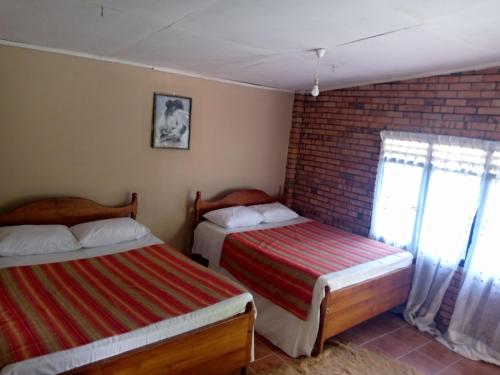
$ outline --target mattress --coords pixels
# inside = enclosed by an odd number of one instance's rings
[[[7,365],[1,370],[1,374],[51,374],[65,371],[113,356],[187,332],[231,317],[245,311],[246,304],[252,300],[250,293],[243,293],[209,306],[184,314],[150,324],[141,328],[72,348],[24,360]],[[51,263],[90,258],[101,255],[110,255],[163,242],[152,235],[137,241],[131,241],[117,245],[58,254],[52,254],[20,257],[0,258],[0,268]]]
[[[324,289],[327,285],[332,292],[406,267],[412,263],[413,257],[409,252],[402,252],[334,272],[326,274],[318,278],[314,286],[310,312],[306,320],[302,320],[293,314],[253,291],[254,301],[258,311],[258,318],[255,324],[256,330],[292,357],[303,355],[310,355],[313,349],[319,326],[319,311],[321,302],[325,295]],[[220,266],[220,258],[225,237],[230,233],[271,228],[303,223],[310,219],[302,217],[293,220],[242,228],[226,229],[206,221],[199,224],[195,230],[193,252],[203,256],[209,260],[209,267],[230,277],[233,276]]]

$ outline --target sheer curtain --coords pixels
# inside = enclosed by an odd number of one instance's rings
[[[396,132],[382,132],[383,145],[379,165],[375,194],[374,212],[372,218],[371,237],[411,251],[416,255],[416,268],[411,292],[404,315],[407,320],[421,330],[437,333],[434,327],[434,319],[453,275],[466,251],[471,227],[478,205],[487,152],[483,148],[483,141],[456,137]]]
[[[474,230],[474,234],[469,255],[465,267],[464,278],[448,330],[440,341],[457,352],[471,359],[488,361],[500,365],[500,152],[493,153],[484,185],[484,199],[480,207]]]
[[[438,144],[432,145],[430,163],[429,178],[422,204],[423,210],[420,229],[416,241],[417,258],[414,280],[405,312],[405,318],[421,330],[437,333],[434,327],[434,319],[441,305],[444,295],[461,260],[465,257],[472,224],[479,202],[481,184],[486,156],[486,151],[474,148],[466,140],[453,138],[445,139],[441,137]]]

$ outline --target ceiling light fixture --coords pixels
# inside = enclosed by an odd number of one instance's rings
[[[326,51],[326,49],[322,48],[317,48],[313,50],[315,52],[317,59],[316,64],[315,75],[314,84],[311,91],[311,95],[315,97],[319,95],[320,91],[319,90],[319,84],[318,71],[319,65],[321,58],[325,55]]]

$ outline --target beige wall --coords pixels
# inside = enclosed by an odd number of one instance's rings
[[[189,241],[191,227],[189,210],[196,190],[201,190],[207,198],[224,190],[239,187],[256,187],[271,193],[277,193],[284,179],[293,95],[188,77],[120,64],[11,47],[0,46],[0,211],[30,198],[63,195],[88,197],[104,204],[122,204],[131,190],[139,193],[139,220],[149,226],[157,236],[185,249]],[[152,107],[154,91],[192,97],[191,149],[187,151],[150,148]]]

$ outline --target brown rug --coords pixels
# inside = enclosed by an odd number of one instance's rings
[[[289,363],[285,364],[280,367],[260,373],[258,374],[273,375],[422,375],[420,372],[401,363],[397,362],[382,355],[351,344],[344,344],[336,342],[330,347],[324,350],[320,356],[295,360],[293,364]]]

